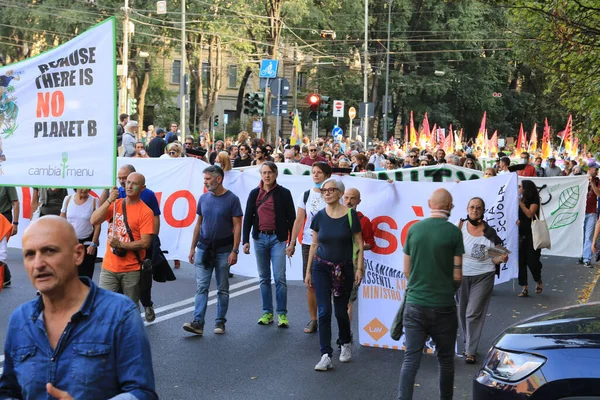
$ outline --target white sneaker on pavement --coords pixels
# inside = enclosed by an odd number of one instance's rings
[[[332,368],[333,368],[331,359],[329,355],[327,354],[323,354],[321,359],[317,365],[316,363],[315,370],[318,371],[326,371]]]
[[[339,358],[340,362],[346,363],[351,361],[352,355],[351,349],[351,345],[352,344],[348,343],[346,344],[342,344],[341,349],[340,357]]]

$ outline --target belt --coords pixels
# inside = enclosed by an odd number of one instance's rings
[[[259,230],[259,233],[262,233],[268,235],[276,235],[276,230],[272,230],[268,231],[264,230]]]

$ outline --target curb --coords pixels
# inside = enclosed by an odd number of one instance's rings
[[[600,287],[597,283],[600,278],[600,268],[596,266],[596,272],[592,280],[585,288],[583,293],[587,293],[587,296],[583,295],[586,297],[582,303],[600,302]]]

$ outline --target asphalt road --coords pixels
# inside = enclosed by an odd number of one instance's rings
[[[276,325],[260,326],[255,323],[262,312],[257,280],[238,276],[231,279],[232,285],[226,335],[214,335],[211,329],[216,310],[215,301],[209,302],[205,337],[195,337],[181,330],[183,323],[191,320],[195,285],[192,266],[182,262],[181,270],[176,270],[177,282],[154,285],[153,299],[157,313],[157,320],[147,327],[151,344],[157,391],[162,399],[339,399],[395,399],[403,355],[402,351],[362,347],[357,343],[353,343],[353,361],[347,365],[338,362],[339,352],[334,353],[334,369],[327,372],[315,372],[313,368],[320,358],[317,334],[306,334],[301,331],[308,320],[304,297],[305,289],[301,282],[288,282],[288,311],[291,325],[289,329],[279,329]],[[597,270],[575,265],[572,259],[553,257],[543,259],[544,293],[526,298],[517,298],[519,287],[510,282],[500,285],[495,288],[481,342],[478,360],[482,362],[494,338],[504,329],[521,319],[563,306],[577,304],[596,274]],[[24,271],[19,250],[10,249],[8,262],[14,275],[12,286],[0,292],[0,342],[3,347],[9,315],[18,305],[36,296]],[[437,365],[435,356],[424,355],[416,383],[415,399],[437,399]],[[466,365],[461,357],[456,357],[455,399],[471,399],[471,380],[480,365]],[[357,331],[356,318],[353,324],[353,331]],[[100,270],[97,263],[95,281]],[[210,300],[215,300],[215,294],[211,293]],[[0,368],[4,357],[0,354]]]

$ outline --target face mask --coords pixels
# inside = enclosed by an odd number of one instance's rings
[[[438,216],[442,216],[446,219],[450,218],[451,212],[447,210],[435,209],[431,209],[431,214],[437,214]]]
[[[285,163],[290,163],[293,161],[291,159],[287,158],[283,161],[285,161]]]
[[[528,163],[528,159],[524,158],[521,158],[520,161],[521,164],[526,164]]]
[[[221,167],[221,163],[217,162],[215,162],[214,165],[220,167]]]
[[[314,183],[314,186],[318,189],[320,189],[321,188],[323,183],[318,183],[320,184]]]

